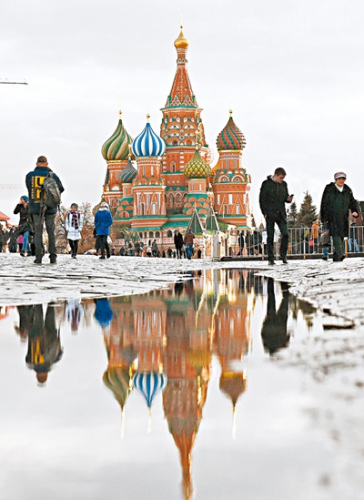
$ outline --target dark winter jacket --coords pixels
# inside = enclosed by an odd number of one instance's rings
[[[290,202],[286,200],[289,196],[288,187],[286,182],[279,183],[274,181],[272,176],[268,176],[266,180],[262,184],[260,191],[259,200],[260,207],[263,214],[266,217],[274,219],[282,219],[286,220],[286,211],[285,204]]]
[[[96,299],[95,301],[96,305],[94,314],[96,319],[102,328],[103,327],[107,327],[110,323],[111,321],[113,316],[113,312],[110,305],[109,299],[104,298],[102,299]]]
[[[15,208],[13,213],[16,214],[20,213],[19,214],[20,216],[18,228],[22,231],[28,229],[29,205],[19,204],[17,204]]]
[[[95,232],[96,236],[107,235],[109,235],[110,231],[110,227],[113,223],[113,220],[110,211],[106,209],[99,209],[96,214],[94,223],[95,225]]]
[[[45,179],[51,171],[50,167],[45,166],[41,166],[37,165],[35,169],[27,174],[26,179],[26,185],[28,190],[29,200],[29,213],[32,214],[40,215],[41,211],[41,191],[42,185]],[[64,191],[63,185],[57,175],[53,173],[53,176],[58,186],[61,193]],[[57,214],[57,207],[52,208],[47,208],[45,215],[53,214]]]
[[[322,196],[320,213],[323,224],[327,222],[331,236],[339,236],[343,238],[348,236],[349,228],[349,209],[353,212],[359,212],[359,204],[354,198],[352,191],[345,183],[341,192],[337,187],[334,181],[326,186]]]
[[[174,242],[176,249],[180,249],[182,248],[184,243],[183,240],[183,235],[180,233],[174,235]]]

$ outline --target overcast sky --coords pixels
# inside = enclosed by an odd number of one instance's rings
[[[152,126],[159,134],[163,106],[171,88],[176,68],[176,54],[174,42],[178,35],[182,15],[185,36],[189,40],[188,68],[193,90],[201,107],[207,140],[217,160],[216,137],[228,121],[230,107],[236,122],[248,141],[243,156],[244,167],[252,176],[251,201],[258,223],[261,218],[257,200],[261,183],[277,166],[285,167],[288,174],[286,179],[298,205],[302,202],[304,190],[309,190],[318,206],[324,187],[338,170],[345,171],[356,198],[364,199],[363,165],[364,105],[364,2],[360,0],[223,0],[186,0],[179,2],[168,0],[31,0],[14,0],[2,4],[0,22],[0,79],[26,80],[29,85],[0,85],[0,163],[2,184],[23,184],[26,173],[34,167],[38,155],[45,155],[65,186],[64,203],[88,201],[95,205],[100,199],[106,166],[101,154],[102,144],[111,136],[118,122],[118,111],[122,108],[124,125],[133,137],[142,132],[149,112]],[[20,196],[27,190],[19,187],[14,189],[0,189],[0,210],[10,215]]]

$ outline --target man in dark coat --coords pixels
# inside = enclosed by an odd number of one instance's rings
[[[180,233],[178,229],[175,231],[174,238],[174,242],[176,250],[177,258],[181,259],[182,257],[182,250],[184,242],[182,234]]]
[[[343,172],[337,172],[334,176],[335,182],[332,182],[325,187],[322,198],[320,211],[321,215],[321,220],[328,228],[333,241],[334,250],[333,259],[334,262],[342,261],[345,257],[344,238],[349,236],[349,211],[350,209],[354,218],[358,217],[359,209],[359,204],[354,198],[352,191],[345,183],[347,175]]]
[[[280,257],[283,263],[287,264],[288,235],[288,231],[286,219],[286,212],[285,203],[291,203],[293,199],[293,195],[289,195],[287,183],[284,180],[286,173],[284,169],[280,167],[275,170],[273,177],[269,175],[262,185],[260,191],[259,202],[261,210],[266,220],[267,236],[267,248],[269,264],[274,265],[274,251],[273,247],[274,235],[274,230],[275,224],[277,224],[281,234]]]
[[[278,311],[276,309],[276,304],[274,288],[274,281],[272,278],[268,278],[268,285],[267,290],[268,294],[267,311],[262,327],[261,334],[265,350],[269,352],[270,356],[280,349],[288,346],[290,336],[287,330],[288,310],[289,300],[288,289],[286,283],[281,283],[282,299]]]
[[[61,181],[52,171],[48,166],[48,162],[46,156],[40,156],[37,160],[36,167],[33,171],[29,172],[26,177],[26,185],[28,190],[29,202],[29,210],[34,226],[34,234],[35,252],[36,258],[34,262],[41,265],[44,252],[43,241],[43,222],[45,222],[48,238],[48,248],[50,256],[50,263],[55,265],[57,258],[55,232],[55,219],[57,211],[57,206],[53,208],[44,207],[43,204],[44,201],[42,187],[44,181],[51,172],[56,182],[61,193],[64,191]]]

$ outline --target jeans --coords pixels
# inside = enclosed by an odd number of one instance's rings
[[[193,244],[187,244],[186,246],[186,250],[187,258],[190,259],[191,259],[191,258],[193,254]]]
[[[23,235],[23,239],[22,252],[29,252],[30,250],[28,244],[29,231],[26,231]]]
[[[287,225],[286,221],[282,218],[274,218],[266,217],[267,239],[267,246],[268,260],[274,260],[274,228],[276,223],[279,228],[281,234],[280,257],[286,257],[288,248],[288,232]]]
[[[34,235],[35,251],[36,257],[42,257],[44,253],[43,238],[43,217],[34,213],[32,216],[34,224]],[[51,256],[56,256],[57,252],[56,251],[55,226],[55,220],[56,214],[47,214],[44,216],[44,220],[48,237],[48,251]]]

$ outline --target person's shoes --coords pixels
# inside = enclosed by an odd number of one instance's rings
[[[284,256],[285,257],[281,256],[282,263],[284,264],[288,264],[287,258]]]
[[[55,255],[51,255],[50,258],[50,264],[56,264],[57,262],[57,257]]]
[[[111,255],[109,252],[107,255],[107,259],[108,259],[112,256]]]
[[[34,261],[35,264],[42,264],[42,257],[36,257],[36,259]]]
[[[76,259],[76,254],[73,254],[71,257],[74,259]]]
[[[328,260],[328,256],[324,255],[323,255],[322,259],[325,261],[327,261]]]
[[[271,265],[275,265],[275,264],[274,260],[270,259],[269,258],[268,264]]]
[[[339,257],[339,261],[343,261],[344,260],[346,256],[344,254]]]
[[[105,260],[105,256],[103,255],[98,258],[101,259]]]
[[[20,251],[20,256],[25,257],[26,257],[26,254],[22,251],[21,253]]]

